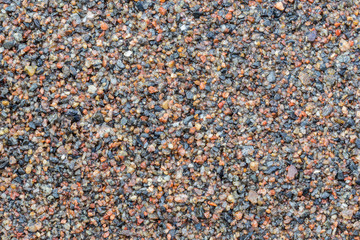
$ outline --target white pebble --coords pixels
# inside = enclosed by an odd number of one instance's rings
[[[130,57],[131,56],[133,52],[131,51],[126,51],[124,54],[125,57]]]
[[[95,93],[97,90],[96,86],[94,85],[90,85],[88,88],[88,92],[91,94]]]

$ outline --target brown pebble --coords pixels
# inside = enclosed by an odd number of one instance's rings
[[[250,190],[247,198],[248,198],[249,201],[253,204],[257,204],[259,195],[254,191],[252,190]]]
[[[255,161],[253,162],[251,162],[250,165],[250,169],[253,171],[257,171],[259,166],[259,162]]]
[[[349,42],[343,39],[341,39],[339,45],[339,49],[344,52],[350,50],[351,46],[350,46]]]
[[[288,169],[287,178],[291,180],[295,178],[295,177],[298,172],[295,166],[291,165],[290,165]]]
[[[242,212],[239,211],[235,213],[234,216],[236,220],[241,220],[243,216]]]
[[[347,210],[343,210],[341,213],[342,217],[349,220],[352,219],[353,215],[353,210],[345,209]]]
[[[282,11],[284,10],[284,7],[282,2],[279,2],[275,3],[274,7],[279,10]]]
[[[189,197],[185,194],[180,194],[176,196],[175,196],[174,200],[176,201],[174,202],[182,203],[186,202],[188,198]]]
[[[166,9],[162,7],[160,7],[159,10],[160,14],[165,15],[166,13]]]
[[[227,197],[227,201],[231,203],[234,203],[235,201],[235,199],[233,195],[230,195]]]
[[[227,20],[231,20],[232,19],[232,15],[229,11],[229,13],[227,13],[225,17]]]

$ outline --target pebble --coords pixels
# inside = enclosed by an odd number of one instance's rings
[[[101,22],[100,26],[101,30],[105,31],[108,30],[109,27],[107,23],[103,22]]]
[[[14,47],[15,46],[15,42],[13,41],[5,41],[2,46],[6,49],[10,49]]]
[[[285,9],[283,3],[281,2],[276,2],[275,4],[275,8],[281,11],[283,11]]]
[[[117,62],[117,66],[122,69],[126,68],[125,67],[125,66],[121,60],[118,60]]]
[[[10,157],[9,163],[10,165],[14,165],[17,164],[17,159],[16,161],[15,157]]]
[[[356,146],[359,150],[360,148],[360,139],[358,138],[356,138],[355,143]]]
[[[287,178],[291,179],[290,180],[294,179],[298,172],[298,171],[295,166],[291,165],[290,165],[288,169]]]
[[[18,42],[22,42],[23,41],[23,37],[21,33],[14,33],[13,35],[14,39]]]
[[[344,217],[346,219],[352,219],[353,217],[353,211],[351,210],[346,209],[348,210],[343,210],[341,213],[342,217]]]
[[[134,53],[131,51],[126,51],[124,54],[125,57],[129,57]]]
[[[3,169],[9,165],[9,163],[8,159],[3,159],[5,158],[1,159],[0,160],[0,169]]]
[[[16,8],[17,7],[13,4],[12,4],[4,9],[6,10],[4,11],[11,12],[15,12]]]
[[[256,191],[250,190],[247,197],[250,202],[255,205],[256,204],[258,203],[258,199],[259,195],[255,192]]]
[[[274,83],[276,81],[276,77],[275,72],[272,71],[272,73],[271,71],[267,77],[268,82],[269,80],[269,83]]]
[[[326,105],[328,106],[325,106],[324,110],[322,111],[322,115],[323,117],[327,117],[328,116],[332,113],[333,109],[330,105]]]
[[[302,84],[304,85],[308,85],[312,82],[311,81],[309,74],[308,74],[305,72],[300,72],[299,74],[299,78]]]
[[[351,47],[349,43],[349,42],[343,39],[341,39],[339,45],[339,49],[344,52],[348,51],[348,49],[349,51]]]
[[[257,171],[259,166],[259,162],[255,161],[253,162],[251,162],[250,165],[250,169],[253,171]]]
[[[25,71],[30,77],[34,75],[36,71],[37,67],[38,66],[26,66],[24,70],[25,70]]]
[[[233,195],[230,195],[227,197],[227,201],[231,203],[234,203],[235,201],[235,199]]]
[[[175,196],[174,200],[176,201],[174,202],[182,203],[186,202],[188,200],[188,196],[184,194],[180,194],[180,195]]]
[[[33,224],[28,227],[28,230],[31,232],[36,232],[40,230],[41,230],[42,226],[42,224],[40,221],[39,223]]]
[[[315,41],[317,36],[317,32],[315,31],[310,31],[307,35],[307,41],[312,42],[314,42]]]
[[[90,85],[88,88],[88,92],[91,94],[92,94],[96,93],[97,89],[98,88],[94,85]]]
[[[29,174],[31,173],[33,166],[30,164],[28,164],[25,170],[26,173]]]

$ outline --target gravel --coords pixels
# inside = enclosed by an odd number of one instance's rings
[[[266,0],[246,1],[149,1],[58,0],[36,1],[3,0],[0,4],[0,178],[0,239],[299,239],[359,239],[360,223],[359,199],[360,187],[360,159],[359,50],[360,46],[359,23],[359,2],[351,0],[337,1],[270,1]]]

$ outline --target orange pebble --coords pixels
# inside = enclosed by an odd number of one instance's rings
[[[165,15],[167,11],[166,10],[165,8],[161,7],[159,9],[159,13],[163,15]]]
[[[219,103],[218,106],[220,109],[224,106],[225,102],[226,101],[223,101]]]
[[[57,66],[58,69],[61,69],[63,67],[62,63],[58,62],[56,66]]]
[[[109,28],[107,24],[105,22],[101,22],[101,26],[100,24],[101,30],[105,31]]]
[[[231,20],[232,19],[232,15],[229,11],[229,13],[227,13],[225,17],[227,20]]]

